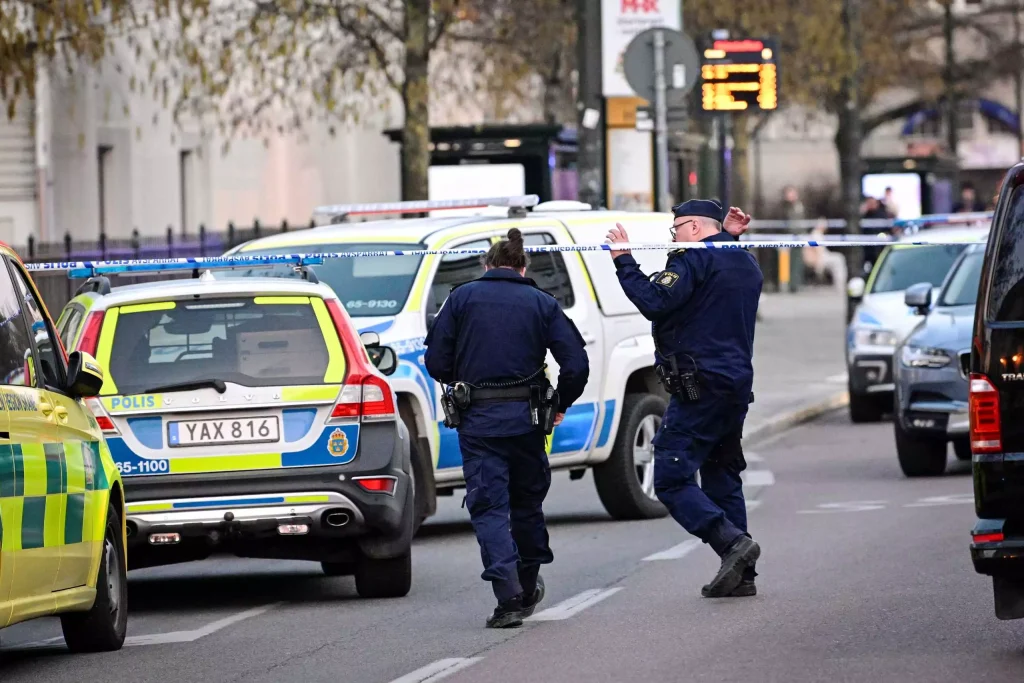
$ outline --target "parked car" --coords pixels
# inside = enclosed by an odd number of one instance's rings
[[[62,314],[58,328],[69,346],[94,354],[107,374],[98,398],[90,401],[125,483],[130,568],[202,559],[217,551],[250,557],[317,560],[328,575],[354,574],[357,592],[364,597],[394,597],[407,595],[411,584],[411,543],[415,527],[410,460],[415,450],[397,414],[394,396],[386,378],[398,364],[393,350],[380,345],[376,334],[360,335],[331,288],[313,281],[253,278],[216,280],[208,270],[197,278],[115,287],[102,275],[90,280]]]
[[[41,297],[16,253],[0,244],[0,309],[4,318],[0,325],[0,628],[38,617],[59,615],[66,645],[73,652],[117,651],[124,644],[128,619],[123,484],[99,425],[85,402],[98,393],[105,377],[97,362],[87,353],[65,353]]]
[[[937,294],[930,283],[914,284],[905,291],[905,304],[920,316],[920,322],[910,335],[897,346],[894,359],[895,407],[894,426],[897,455],[902,472],[909,477],[943,474],[946,468],[948,443],[952,443],[954,453],[960,460],[970,460],[967,371],[976,300],[984,256],[984,245],[970,245],[958,258]]]
[[[985,254],[974,320],[969,369],[969,407],[975,505],[978,521],[972,532],[971,555],[976,572],[992,577],[996,616],[1001,619],[1024,619],[1024,163],[1018,163],[1007,174],[1002,186]]]
[[[875,263],[866,282],[861,277],[853,278],[848,285],[848,295],[858,303],[848,326],[846,352],[850,419],[856,423],[873,422],[881,419],[894,405],[893,355],[897,346],[920,322],[919,314],[904,303],[904,292],[908,287],[923,282],[935,287],[940,286],[953,264],[969,243],[983,241],[986,235],[987,225],[980,227],[934,227],[899,239],[903,242],[886,246]],[[940,242],[962,242],[962,244],[911,245],[907,241],[932,241]]]

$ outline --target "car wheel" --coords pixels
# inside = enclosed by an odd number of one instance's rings
[[[938,476],[945,472],[947,457],[947,449],[945,440],[918,436],[908,432],[903,428],[900,419],[895,419],[894,424],[897,455],[901,469],[906,477]]]
[[[125,640],[128,616],[127,601],[127,581],[122,527],[119,510],[112,503],[109,507],[96,586],[96,599],[91,609],[86,612],[61,615],[61,624],[65,641],[70,651],[75,653],[115,651],[121,649]]]
[[[660,425],[667,406],[666,400],[651,394],[632,394],[625,397],[620,425],[612,451],[608,460],[594,467],[595,484],[600,500],[609,514],[615,519],[624,520],[661,518],[667,515],[667,508],[657,499],[654,488],[654,450],[652,441]]]
[[[883,408],[879,401],[873,396],[866,394],[855,394],[851,388],[849,391],[849,413],[851,421],[858,424],[878,422],[882,419],[884,412]]]
[[[957,458],[962,461],[971,461],[973,456],[969,439],[958,439],[953,441],[953,446],[954,452]]]
[[[355,567],[355,581],[358,594],[364,598],[388,598],[403,597],[407,595],[411,588],[412,562],[411,564],[411,549],[398,557],[385,559],[371,559],[364,556],[359,558]]]

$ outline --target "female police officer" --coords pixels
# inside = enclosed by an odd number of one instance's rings
[[[489,628],[519,627],[524,617],[531,615],[545,592],[538,567],[553,560],[541,506],[551,483],[546,451],[545,401],[550,388],[544,372],[546,352],[550,349],[559,366],[554,422],[558,425],[567,409],[583,394],[590,368],[583,338],[552,296],[539,289],[532,279],[524,277],[528,263],[520,231],[514,228],[484,256],[485,275],[453,289],[426,337],[425,365],[431,376],[455,394],[461,404],[458,430],[466,487],[466,500],[484,564],[483,580],[490,581],[499,605],[486,621]]]

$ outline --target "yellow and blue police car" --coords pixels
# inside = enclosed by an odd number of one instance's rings
[[[258,278],[218,279],[208,269],[196,278],[113,287],[104,275],[93,276],[65,308],[57,327],[69,347],[92,353],[107,375],[97,398],[89,399],[125,483],[129,568],[203,559],[215,551],[250,557],[319,561],[327,575],[354,575],[358,593],[365,597],[393,597],[407,595],[411,585],[411,543],[415,525],[410,460],[415,449],[397,415],[395,399],[386,377],[398,365],[393,349],[381,346],[376,334],[360,336],[334,292],[309,273],[304,279]]]
[[[16,253],[0,244],[3,267],[0,276],[0,628],[37,617],[59,614],[67,647],[74,652],[118,650],[124,642],[127,625],[127,595],[124,516],[122,484],[98,423],[83,400],[98,394],[103,381],[102,369],[88,353],[75,352],[67,356],[38,292]]]

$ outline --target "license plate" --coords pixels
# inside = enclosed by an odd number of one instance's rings
[[[171,447],[183,447],[207,445],[276,442],[280,439],[278,416],[259,416],[248,418],[216,419],[181,421],[168,423],[168,442]]]

